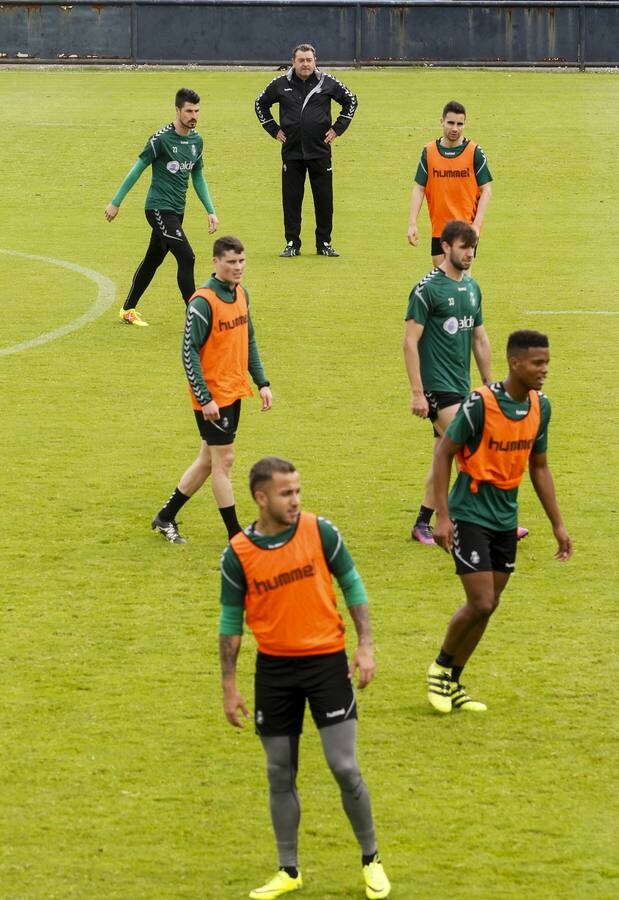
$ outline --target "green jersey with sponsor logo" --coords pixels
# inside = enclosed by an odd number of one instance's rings
[[[145,203],[145,209],[169,210],[182,214],[185,208],[189,179],[192,170],[199,171],[203,168],[203,140],[197,132],[192,130],[185,136],[179,134],[174,127],[174,123],[170,123],[151,136],[139,157],[145,165],[152,165],[152,179]]]
[[[506,531],[516,529],[518,522],[518,487],[507,490],[501,489],[487,482],[480,482],[476,494],[470,491],[470,476],[460,471],[449,495],[449,518],[475,523],[495,531]],[[446,435],[454,442],[460,445],[466,445],[468,452],[473,452],[479,445],[484,427],[484,403],[480,394],[474,391],[465,399],[446,431]],[[491,387],[503,412],[508,419],[518,420],[528,414],[530,406],[529,398],[519,403],[506,393],[501,383],[493,383]],[[540,425],[531,453],[545,453],[547,449],[547,434],[551,413],[550,401],[546,395],[540,392]]]
[[[412,320],[425,327],[418,345],[422,383],[425,391],[436,392],[452,392],[464,395],[470,390],[470,363],[473,329],[483,324],[481,291],[477,283],[465,273],[459,282],[448,277],[442,269],[436,268],[423,278],[414,288],[409,298],[406,320]]]

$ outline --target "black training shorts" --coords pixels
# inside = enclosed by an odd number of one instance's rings
[[[350,719],[357,719],[356,702],[345,651],[335,653],[300,657],[278,657],[257,653],[255,680],[255,723],[256,733],[263,736],[300,735],[302,731],[305,703],[307,699],[314,721],[319,729]]]
[[[183,244],[192,255],[193,253],[191,247],[183,229],[183,222],[184,214],[169,210],[145,209],[145,216],[153,232],[153,237],[160,245],[162,249],[172,250]]]
[[[205,420],[201,410],[194,410],[197,426],[203,440],[209,445],[228,445],[234,442],[241,412],[241,400],[237,399],[231,406],[220,407],[220,420]]]
[[[453,392],[433,391],[424,391],[424,395],[428,403],[429,408],[428,413],[428,419],[432,422],[436,421],[440,410],[455,405],[460,406],[464,399],[465,395]]]
[[[434,423],[438,417],[439,410],[455,405],[460,405],[464,399],[465,395],[452,392],[444,392],[438,391],[432,392],[428,391],[424,391],[424,395],[428,403],[429,408],[428,413],[428,418],[431,423]],[[433,425],[434,438],[439,438],[442,436]]]
[[[452,552],[456,567],[456,574],[463,575],[478,572],[492,571],[510,574],[514,572],[517,546],[517,528],[507,531],[495,531],[475,523],[457,520],[453,521],[454,533]]]

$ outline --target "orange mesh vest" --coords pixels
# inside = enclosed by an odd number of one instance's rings
[[[439,151],[435,140],[426,145],[427,172],[428,176],[425,191],[432,228],[432,236],[439,238],[447,221],[455,219],[462,220],[470,224],[475,219],[480,192],[476,179],[474,168],[474,155],[477,144],[471,140],[457,157],[443,157]]]
[[[236,300],[231,304],[220,299],[212,289],[200,288],[191,297],[202,297],[208,301],[212,311],[212,328],[207,340],[200,350],[201,367],[204,379],[213,398],[220,407],[230,405],[240,398],[253,395],[247,375],[248,367],[248,305],[244,289],[239,285],[236,290]],[[193,409],[197,410],[201,408],[189,387]]]
[[[247,583],[245,602],[246,623],[254,634],[259,651],[272,656],[306,656],[337,652],[345,648],[344,624],[338,611],[330,573],[325,558],[316,515],[302,512],[293,538],[281,547],[273,549],[260,548],[242,532],[234,536],[230,543],[242,565]]]
[[[471,477],[470,491],[477,494],[479,482],[488,482],[503,490],[509,490],[519,485],[526,470],[530,454],[538,433],[541,417],[539,394],[535,391],[529,391],[530,408],[526,416],[519,420],[513,420],[506,417],[500,408],[496,397],[489,387],[485,386],[478,389],[484,404],[484,425],[481,440],[477,449],[467,457],[465,447],[461,448],[457,454],[459,469]]]

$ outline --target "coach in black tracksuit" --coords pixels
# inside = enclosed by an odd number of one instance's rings
[[[268,133],[282,144],[282,195],[286,246],[280,256],[291,257],[300,255],[301,214],[306,172],[309,176],[314,202],[316,221],[316,245],[318,254],[328,256],[340,256],[331,245],[333,209],[331,143],[349,127],[357,106],[357,98],[337,79],[316,69],[315,48],[303,43],[293,50],[292,65],[288,72],[272,80],[256,100],[255,108],[259,121]],[[333,99],[342,106],[341,113],[332,125],[331,119],[331,103]],[[271,107],[278,102],[280,109],[280,125],[271,115]]]

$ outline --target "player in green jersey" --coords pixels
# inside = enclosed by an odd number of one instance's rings
[[[413,416],[430,419],[434,428],[435,446],[470,389],[470,359],[473,352],[482,380],[487,384],[491,379],[491,354],[490,343],[483,324],[481,292],[479,286],[467,273],[473,261],[478,236],[471,226],[461,221],[451,221],[445,227],[440,239],[445,261],[423,278],[414,288],[409,297],[404,343],[405,363],[412,392],[411,409]],[[434,543],[430,522],[435,506],[432,466],[426,478],[424,498],[411,532],[413,539],[429,545]]]
[[[137,311],[136,306],[169,251],[175,256],[177,263],[177,284],[186,305],[195,290],[194,270],[195,256],[182,226],[190,174],[196,193],[207,211],[209,233],[215,232],[219,224],[204,176],[203,157],[203,140],[195,130],[200,112],[200,97],[196,92],[182,87],[175,96],[176,118],[150,137],[145,147],[104,212],[109,223],[116,218],[123,199],[147,167],[152,165],[152,179],[145,203],[145,216],[152,230],[149,245],[145,256],[135,272],[129,292],[119,316],[124,324],[143,326],[148,325]]]
[[[456,177],[441,179],[438,198],[432,202],[433,212],[431,219],[432,234],[431,243],[432,264],[438,265],[444,260],[439,236],[446,221],[455,218],[468,221],[479,236],[491,195],[492,176],[488,166],[486,155],[480,146],[474,145],[472,176],[479,191],[479,198],[472,208],[460,190],[460,179]],[[466,119],[466,108],[457,101],[451,101],[443,108],[441,120],[442,134],[434,143],[440,159],[450,160],[462,157],[471,142],[463,136]],[[411,246],[417,246],[419,242],[417,219],[428,189],[428,147],[424,147],[418,164],[411,196],[409,223],[407,237]]]
[[[510,334],[507,347],[509,372],[505,380],[470,393],[449,425],[437,451],[434,464],[434,487],[437,506],[434,536],[437,543],[453,556],[466,596],[466,603],[452,616],[439,654],[428,670],[428,698],[433,707],[444,714],[454,709],[484,711],[486,706],[468,695],[460,680],[465,665],[481,639],[515,565],[517,541],[518,485],[528,465],[531,481],[551,524],[557,544],[555,559],[566,562],[572,555],[572,543],[563,523],[546,454],[550,401],[540,390],[548,373],[549,351],[547,336],[527,330]],[[453,458],[458,454],[460,471],[448,498],[449,481]]]

